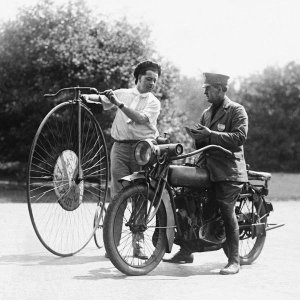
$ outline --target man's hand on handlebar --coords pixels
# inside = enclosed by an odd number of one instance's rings
[[[80,99],[84,102],[88,102],[89,100],[89,95],[83,94],[80,96]]]
[[[112,89],[108,89],[110,90],[106,90],[102,92],[101,91],[101,95],[105,95],[111,103],[117,106],[119,106],[121,103],[118,99],[116,95],[115,94]]]
[[[98,94],[82,94],[80,97],[83,102],[87,103],[91,103],[100,102],[101,104],[101,99]]]

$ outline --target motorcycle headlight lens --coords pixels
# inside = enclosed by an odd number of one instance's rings
[[[159,156],[161,156],[165,153],[169,153],[168,154],[169,157],[181,155],[183,152],[183,146],[180,144],[176,144],[172,143],[174,144],[167,144],[159,145],[158,148],[158,152]]]
[[[150,142],[146,140],[145,140],[138,142],[138,143],[135,148],[135,152],[134,153],[136,161],[138,164],[143,166],[149,163],[150,162],[152,157],[153,157],[154,151],[154,145]]]
[[[183,152],[183,146],[181,144],[177,144],[175,148],[175,154],[177,155],[181,155]]]

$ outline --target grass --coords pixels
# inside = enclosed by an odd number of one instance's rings
[[[300,174],[280,173],[273,173],[272,178],[269,185],[269,195],[267,198],[272,201],[300,200]],[[26,188],[24,184],[0,184],[0,203],[5,203],[9,202],[18,203],[22,203],[26,202]]]
[[[300,174],[282,173],[274,173],[270,182],[269,187],[270,192],[268,198],[275,201],[278,200],[300,200]]]
[[[0,203],[5,203],[9,202],[18,203],[25,203],[27,200],[26,192],[26,188],[24,184],[17,185],[13,184],[0,184]]]

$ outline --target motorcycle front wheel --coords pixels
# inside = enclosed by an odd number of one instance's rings
[[[261,196],[255,195],[255,197],[239,199],[236,204],[235,210],[237,217],[240,229],[239,231],[240,235],[239,240],[239,247],[240,265],[249,265],[253,263],[259,256],[264,246],[265,241],[266,237],[266,233],[264,229],[260,234],[254,235],[252,231],[253,229],[252,225],[254,226],[265,223],[264,228],[267,223],[267,216],[265,208],[262,201]],[[228,256],[228,246],[225,241],[223,248],[226,255]]]
[[[150,205],[153,200],[153,193],[151,190],[147,195],[147,187],[143,184],[127,186],[115,197],[109,205],[104,220],[104,228],[103,232],[105,249],[112,263],[118,270],[127,275],[145,275],[154,269],[160,262],[166,251],[166,212],[162,203],[151,221],[146,220],[147,210],[149,210]],[[154,211],[155,204],[152,209]]]

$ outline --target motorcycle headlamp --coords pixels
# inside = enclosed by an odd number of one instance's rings
[[[150,140],[142,140],[138,142],[135,148],[134,154],[135,158],[136,161],[139,165],[144,166],[151,163],[154,159],[156,155],[158,148],[157,150],[157,145],[156,145]]]
[[[166,153],[169,157],[176,156],[177,156],[183,153],[183,146],[180,144],[169,144],[157,145],[156,146],[155,141],[146,139],[138,142],[135,148],[135,152],[134,153],[136,161],[139,165],[143,166],[152,164]]]
[[[183,152],[183,148],[182,144],[178,144],[180,143],[176,144],[164,144],[159,146],[159,155],[161,156],[165,153],[167,152],[169,157],[181,155]]]

